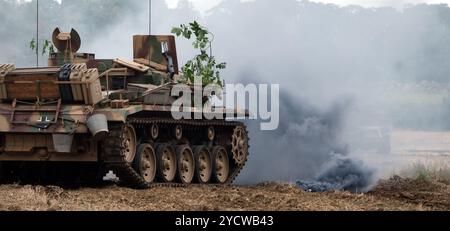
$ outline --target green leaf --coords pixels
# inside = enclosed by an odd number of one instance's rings
[[[50,53],[55,53],[54,45],[52,44],[50,47]]]
[[[216,68],[221,69],[226,69],[226,65],[228,64],[225,63],[221,63],[217,65]]]
[[[46,39],[47,40],[44,40],[43,44],[42,55],[45,55],[47,52],[52,53],[54,52],[54,47],[52,42],[51,41]]]
[[[36,41],[34,38],[30,41],[29,45],[30,49],[35,50],[36,48]]]
[[[179,37],[182,33],[182,29],[181,28],[173,27],[171,33],[178,35],[176,36]]]

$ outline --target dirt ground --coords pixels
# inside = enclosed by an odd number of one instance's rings
[[[311,193],[303,191],[295,186],[283,184],[269,183],[252,186],[218,187],[212,186],[194,186],[183,188],[155,188],[147,190],[133,190],[112,185],[95,188],[64,189],[60,187],[53,186],[7,185],[0,186],[0,211],[129,211],[223,211],[267,211],[374,211],[426,211],[431,210],[450,211],[450,180],[444,184],[431,179],[414,180],[398,177],[393,177],[388,180],[381,181],[372,191],[364,194],[354,194],[346,192]],[[391,171],[392,166],[408,167],[411,163],[425,162],[433,166],[438,163],[446,168],[450,167],[450,147],[449,143],[450,133],[408,132],[396,132],[393,136],[393,152],[397,154],[388,158],[370,155],[366,160],[381,166],[387,166],[386,177],[396,175],[396,171]],[[444,174],[446,179],[450,179],[450,170]]]
[[[450,186],[438,183],[429,183],[424,181],[404,179],[397,176],[387,181],[381,182],[374,190],[366,194],[353,194],[345,192],[311,193],[303,191],[294,186],[270,183],[246,187],[242,186],[236,187],[195,186],[184,188],[157,188],[146,190],[133,190],[116,186],[108,186],[96,188],[64,189],[57,187],[6,185],[0,187],[0,210],[5,211],[124,211],[225,211],[229,210],[238,211],[258,211],[262,210],[277,211],[367,211],[390,211],[417,210],[421,211],[434,210],[450,210]]]

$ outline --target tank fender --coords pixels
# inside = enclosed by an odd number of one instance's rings
[[[102,114],[106,116],[108,122],[126,122],[128,118],[128,117],[143,111],[143,106],[141,105],[133,105],[125,108],[115,109],[107,108],[94,110],[96,114]]]

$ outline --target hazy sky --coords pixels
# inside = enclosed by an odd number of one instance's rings
[[[310,0],[308,1],[315,2],[329,3],[336,4],[342,6],[353,5],[357,5],[365,7],[385,7],[387,6],[397,8],[401,8],[405,5],[410,4],[418,4],[422,3],[435,4],[450,4],[450,0]],[[220,3],[227,0],[187,0],[192,2],[193,6],[200,11],[204,12],[214,7]],[[170,8],[176,8],[178,3],[181,0],[162,0],[167,3]],[[240,0],[244,2],[247,1],[256,1],[254,0]],[[160,0],[152,0],[155,1],[162,1]],[[32,1],[30,0],[23,0],[26,1]],[[62,0],[56,0],[60,2]]]
[[[388,6],[398,8],[400,8],[407,4],[418,4],[422,3],[435,4],[439,4],[443,3],[446,4],[450,4],[450,0],[309,0],[312,2],[333,3],[341,6],[352,5],[359,5],[365,7],[383,7]],[[194,7],[201,11],[205,11],[215,6],[221,2],[227,0],[188,0],[193,3]],[[176,7],[179,0],[165,0],[169,7]],[[255,1],[253,0],[241,0],[244,1]]]

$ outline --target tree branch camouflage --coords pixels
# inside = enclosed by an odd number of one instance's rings
[[[206,28],[201,26],[198,22],[195,21],[186,25],[183,24],[179,27],[174,27],[171,32],[178,37],[182,36],[189,40],[190,40],[194,35],[195,39],[192,44],[194,48],[199,50],[200,54],[196,55],[193,59],[189,60],[184,66],[182,70],[185,77],[188,82],[194,83],[196,78],[201,78],[203,85],[216,84],[223,86],[222,81],[220,77],[220,70],[226,69],[226,63],[218,63],[215,58],[212,54],[208,55],[207,51],[210,47],[212,41],[209,36],[211,34]]]
[[[43,42],[42,52],[41,55],[43,56],[48,53],[50,54],[55,52],[53,43],[50,40],[46,39]],[[38,51],[36,43],[36,39],[34,37],[29,43],[29,45],[30,49],[37,53]]]

